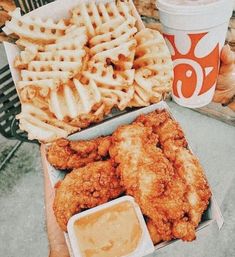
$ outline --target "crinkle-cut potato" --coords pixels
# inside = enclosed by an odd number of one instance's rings
[[[92,110],[87,114],[82,114],[73,119],[69,122],[70,125],[75,126],[79,128],[84,128],[88,127],[91,123],[97,123],[103,120],[106,115],[110,113],[111,110],[110,109],[108,105],[107,107],[104,103],[100,103],[98,104],[93,106]]]
[[[37,54],[38,50],[38,49],[35,45],[31,45],[28,47],[23,51],[21,51],[19,56],[17,56],[14,62],[14,66],[17,68],[22,69],[27,68],[28,63],[32,61],[33,61]]]
[[[84,47],[87,41],[86,29],[85,27],[79,28],[73,28],[66,30],[66,34],[58,39],[52,44],[48,44],[44,46],[44,51],[39,51],[38,47],[30,44],[26,45],[25,50],[21,52],[21,54],[15,61],[15,66],[18,68],[24,68],[21,71],[21,76],[23,81],[45,80],[52,79],[60,82],[61,83],[67,83],[68,80],[74,76],[81,70],[82,66],[82,61],[86,54]]]
[[[20,121],[20,125],[19,125],[21,129],[28,132],[28,139],[36,139],[40,141],[45,142],[53,141],[57,139],[63,137],[67,137],[71,133],[75,132],[79,129],[70,125],[65,122],[55,119],[50,113],[39,108],[31,104],[22,103],[22,109],[21,113],[16,116]]]
[[[40,80],[49,79],[53,79],[58,80],[62,83],[66,83],[68,80],[68,79],[72,77],[72,73],[68,71],[38,71],[22,70],[21,72],[21,76],[24,82],[25,81]]]
[[[88,67],[86,71],[83,71],[83,75],[89,79],[91,79],[95,81],[99,87],[121,88],[129,87],[128,86],[133,84],[135,71],[134,69],[122,71],[115,71],[112,65],[108,65],[101,62],[93,63],[95,62],[88,62]]]
[[[136,19],[131,16],[124,20],[122,16],[115,19],[110,22],[105,23],[96,29],[98,35],[97,35],[90,39],[89,43],[90,49],[90,53],[92,56],[92,60],[104,62],[109,62],[115,65],[116,68],[120,70],[131,69],[133,65],[134,57],[134,53],[136,45],[136,41],[133,36],[137,32],[137,28],[135,26]]]
[[[135,106],[141,106],[150,104],[158,102],[165,97],[165,95],[171,91],[171,87],[173,79],[173,65],[170,54],[162,35],[157,31],[149,29],[144,29],[137,33],[135,37],[137,44],[135,55],[134,68],[136,69],[135,76],[135,95],[133,100],[131,104]]]
[[[37,139],[43,142],[50,142],[58,138],[65,137],[90,125],[101,121],[110,113],[113,107],[123,110],[127,107],[136,107],[145,106],[159,101],[164,98],[171,88],[173,68],[169,53],[164,40],[160,33],[149,29],[144,29],[138,32],[135,12],[132,8],[132,3],[128,0],[98,2],[93,1],[83,2],[71,11],[70,16],[67,20],[54,21],[50,19],[45,20],[38,17],[33,17],[29,14],[21,16],[19,7],[10,14],[11,18],[4,29],[8,34],[15,33],[18,37],[16,44],[20,47],[21,51],[14,61],[14,66],[19,70],[21,79],[15,84],[22,104],[22,111],[17,117],[20,121],[20,128],[28,132],[30,139]]]
[[[128,20],[124,21],[121,17],[117,19],[118,23],[114,24],[112,22],[103,24],[107,29],[101,30],[102,26],[97,29],[98,32],[96,36],[93,37],[89,40],[90,52],[93,55],[102,51],[114,48],[123,43],[127,42],[131,38],[133,38],[133,35],[137,32],[137,28],[135,27],[134,27],[136,19],[133,17],[128,18]]]
[[[44,51],[44,44],[39,42],[32,42],[28,39],[24,38],[19,38],[16,42],[15,41],[16,45],[18,45],[20,49],[24,49],[26,50],[28,48],[34,47],[38,50],[36,51]]]
[[[125,19],[132,15],[131,12],[131,8],[129,2],[129,1],[122,2],[118,0],[116,5],[114,1],[113,2],[103,3],[99,3],[95,4],[92,0],[89,4],[81,3],[78,7],[73,9],[72,12],[71,24],[75,24],[78,26],[86,26],[88,33],[89,37],[96,35],[96,28],[101,26],[102,24],[110,22],[114,19],[118,17],[124,17]]]
[[[124,110],[128,105],[131,99],[133,98],[134,90],[133,84],[134,80],[134,70],[114,71],[113,66],[101,63],[92,63],[92,62],[88,64],[89,70],[83,72],[83,74],[86,78],[94,80],[97,83],[98,89],[101,94],[102,101],[107,105],[110,109],[115,106],[119,108],[120,110]]]
[[[65,117],[74,118],[82,114],[88,114],[91,110],[94,105],[100,102],[101,96],[96,84],[93,80],[90,80],[88,85],[84,85],[78,80],[74,78],[73,82],[61,86],[60,90],[52,90],[50,94],[49,103],[49,107],[51,112],[55,115],[58,120],[63,120]]]
[[[13,12],[9,12],[10,17],[11,15],[11,20],[6,22],[5,26],[8,30],[8,34],[14,33],[20,37],[20,38],[24,38],[29,39],[36,42],[50,43],[55,41],[59,37],[64,35],[66,30],[67,26],[63,20],[58,21],[60,22],[55,22],[51,19],[48,19],[45,21],[38,17],[34,19],[34,18],[30,17],[29,15],[21,16],[20,8],[16,8]]]
[[[120,110],[124,110],[127,106],[128,108],[129,103],[133,97],[134,92],[134,88],[132,85],[127,88],[120,89],[104,88],[100,87],[99,90],[101,94],[102,99],[104,103],[112,108],[112,107],[117,106]]]
[[[138,69],[142,67],[146,68],[153,69],[156,67],[157,69],[168,70],[172,64],[171,57],[169,51],[162,35],[160,32],[150,29],[146,28],[137,33],[134,37],[136,39],[137,43],[135,54],[134,68]],[[159,66],[152,66],[155,65],[158,64]]]
[[[136,46],[136,42],[135,39],[133,39],[129,41],[122,44],[121,45],[111,49],[105,50],[96,54],[91,59],[97,62],[102,62],[112,64],[114,64],[117,69],[120,70],[131,69],[133,65],[132,59],[133,61],[134,57],[134,50]]]

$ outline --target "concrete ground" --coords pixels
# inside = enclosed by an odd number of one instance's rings
[[[179,241],[157,251],[153,256],[164,257],[172,256],[177,257],[230,257],[235,256],[235,201],[235,128],[219,121],[207,117],[185,108],[180,107],[173,103],[169,103],[172,111],[176,118],[181,124],[195,153],[199,158],[206,171],[207,176],[219,205],[221,208],[225,221],[223,228],[219,232],[216,223],[199,232],[197,240],[191,243],[186,243]],[[45,224],[43,193],[43,184],[42,167],[40,157],[39,148],[36,144],[23,143],[13,157],[0,172],[0,257],[48,257],[48,245]],[[0,136],[0,160],[2,161],[7,154],[17,141],[10,141]],[[0,48],[0,65],[5,61]]]

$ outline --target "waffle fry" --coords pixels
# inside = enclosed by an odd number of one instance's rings
[[[135,70],[115,71],[113,66],[102,63],[94,63],[92,62],[88,64],[89,68],[88,70],[83,72],[83,74],[86,78],[94,80],[97,84],[99,90],[101,94],[102,100],[105,104],[110,109],[115,106],[116,106],[121,110],[125,109],[128,105],[128,103],[131,99],[133,97],[134,89],[132,85],[134,81],[134,76]]]
[[[59,83],[58,81],[52,79],[48,79],[46,80],[42,80],[26,81],[21,81],[17,82],[17,88],[20,89],[25,88],[23,87],[33,86],[37,87],[44,88],[56,89],[58,87]]]
[[[114,2],[105,4],[101,3],[97,4],[93,3],[86,4],[84,2],[72,11],[72,22],[80,26],[86,26],[87,28],[90,39],[89,43],[92,59],[97,62],[111,62],[120,70],[131,69],[133,65],[134,55],[134,49],[136,45],[136,42],[132,36],[137,32],[137,28],[135,26],[136,19],[132,16],[128,2],[124,2],[118,1],[117,6]]]
[[[54,44],[50,44],[45,46],[45,51],[49,51],[64,50],[73,50],[77,49],[80,50],[85,44],[87,40],[87,36],[86,35],[82,35],[81,37],[78,36],[69,40],[65,39],[66,40],[60,40]]]
[[[66,34],[57,40],[56,40],[54,44],[49,44],[45,46],[43,52],[39,52],[38,47],[32,44],[28,43],[25,44],[26,47],[24,51],[22,51],[20,56],[15,60],[15,66],[22,69],[21,74],[22,80],[30,85],[30,81],[49,80],[51,79],[56,81],[53,83],[67,83],[67,81],[78,73],[82,67],[82,60],[86,54],[86,50],[82,49],[87,41],[86,27],[78,28],[71,27],[66,30]],[[79,36],[78,34],[80,33],[85,33]]]
[[[97,63],[91,62],[87,65],[89,66],[88,70],[84,71],[83,70],[83,75],[88,78],[93,80],[99,85],[97,86],[116,88],[123,88],[128,87],[128,86],[133,84],[134,78],[134,70],[116,71],[115,71],[111,65],[108,65],[101,62]]]
[[[34,59],[36,57],[37,53],[38,50],[36,46],[32,45],[28,47],[23,51],[21,51],[20,55],[16,57],[14,64],[15,67],[19,69],[22,69],[27,68],[28,63]]]
[[[135,57],[134,66],[137,69],[143,67],[148,68],[152,67],[153,70],[155,68],[151,65],[159,64],[160,65],[156,67],[160,73],[160,69],[165,70],[169,70],[169,66],[173,65],[172,64],[170,54],[163,37],[160,33],[160,32],[150,29],[143,29],[134,36],[137,41],[136,53]]]
[[[38,51],[44,51],[44,44],[37,42],[38,43],[34,42],[31,42],[30,40],[23,38],[18,39],[15,43],[19,46],[19,47],[24,49],[27,48],[35,47],[37,50]]]
[[[45,111],[30,104],[22,104],[22,112],[15,117],[20,120],[20,125],[19,125],[21,129],[28,132],[28,138],[31,139],[37,139],[43,142],[48,142],[58,139],[56,138],[66,137],[69,135],[68,134],[72,133],[78,130],[78,128],[72,126],[67,124],[67,123],[60,121],[52,117]]]
[[[134,58],[134,52],[136,44],[136,40],[132,37],[137,31],[137,27],[134,27],[136,20],[134,17],[130,16],[127,20],[123,21],[123,17],[119,17],[118,19],[113,20],[113,22],[109,22],[105,23],[99,27],[98,26],[97,33],[98,35],[93,37],[89,42],[90,47],[90,54],[94,56],[91,58],[97,61],[106,62],[110,62],[114,64],[118,70],[132,69]]]
[[[89,40],[89,44],[91,48],[90,50],[92,54],[95,54],[105,49],[110,49],[116,47],[116,46],[121,44],[127,42],[130,37],[134,35],[137,31],[137,27],[134,27],[136,21],[134,17],[130,17],[126,21],[121,17],[117,18],[119,19],[112,20],[115,22],[105,23],[96,30],[98,35],[94,36],[93,38]]]
[[[49,52],[51,51],[45,52],[40,52],[35,56],[35,60],[40,61],[61,61],[76,62],[80,62],[83,57],[84,57],[86,53],[84,49],[80,50],[60,50]]]
[[[105,104],[111,108],[112,108],[115,106],[117,106],[120,110],[124,110],[127,106],[128,108],[129,103],[133,97],[134,91],[134,87],[132,86],[130,86],[126,89],[116,89],[104,88],[100,87],[99,90],[101,94],[102,99]]]
[[[59,37],[64,35],[67,27],[64,21],[60,20],[59,22],[55,22],[51,19],[44,21],[40,18],[31,18],[31,17],[27,15],[25,16],[21,16],[20,8],[16,8],[14,11],[9,13],[10,17],[11,15],[11,20],[6,22],[5,27],[5,31],[8,35],[9,34],[13,33],[19,36],[19,38],[24,38],[29,39],[34,42],[49,43],[53,42]]]
[[[162,36],[159,32],[149,29],[144,29],[136,34],[135,38],[137,41],[136,55],[134,63],[134,68],[136,69],[135,76],[135,96],[132,104],[135,106],[142,106],[143,103],[152,103],[159,102],[166,94],[170,92],[173,79],[173,66],[170,54],[168,49]]]
[[[94,105],[92,109],[89,113],[85,114],[82,114],[77,117],[73,119],[68,123],[72,125],[73,126],[75,126],[81,128],[85,128],[89,126],[89,125],[93,123],[97,123],[103,120],[106,115],[110,113],[110,109],[103,103],[99,103],[99,104]]]
[[[52,90],[50,94],[49,105],[50,111],[55,115],[58,120],[63,120],[65,117],[74,118],[80,115],[89,113],[94,105],[100,102],[101,98],[100,94],[94,81],[90,80],[89,85],[84,85],[78,80],[74,79],[73,84],[72,82],[68,85],[63,85],[60,90]]]
[[[61,72],[63,71],[45,71],[41,72],[35,71],[22,70],[21,72],[21,76],[24,82],[25,81],[32,81],[36,80],[53,79],[58,80],[62,83],[66,83],[69,78],[72,77],[72,73],[67,71]]]
[[[103,3],[94,4],[96,3],[92,2],[91,2],[87,4],[83,3],[82,3],[76,8],[72,9],[72,14],[71,23],[75,24],[78,26],[86,26],[89,36],[90,37],[96,35],[96,31],[95,30],[104,23],[107,23],[111,21],[117,17],[124,16],[122,17],[128,18],[131,14],[131,9],[128,2],[123,2],[119,1],[116,5],[114,1],[111,1],[105,4]]]
[[[20,119],[20,127],[29,133],[29,139],[37,139],[44,142],[50,142],[57,138],[64,137],[79,130],[104,119],[111,111],[114,106],[123,111],[126,107],[134,107],[145,106],[160,101],[169,91],[171,87],[173,69],[169,52],[161,35],[157,32],[147,29],[137,32],[137,20],[133,14],[132,6],[129,0],[115,1],[110,0],[105,3],[96,3],[95,1],[83,2],[71,11],[71,18],[57,22],[30,17],[29,15],[21,16],[18,8],[10,14],[12,19],[6,25],[6,33],[16,33],[19,37],[16,43],[23,49],[15,60],[14,65],[20,71],[21,79],[16,85],[22,104],[22,112],[16,117]]]

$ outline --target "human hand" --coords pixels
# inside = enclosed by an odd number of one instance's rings
[[[49,243],[50,251],[49,257],[68,257],[70,256],[68,250],[65,240],[64,235],[62,231],[59,227],[56,221],[53,210],[53,204],[54,196],[55,192],[51,185],[49,178],[48,172],[44,169],[44,185],[45,201],[46,219],[48,238]]]
[[[225,45],[222,50],[221,55],[221,64],[215,92],[213,99],[214,102],[217,102],[226,105],[235,111],[235,98],[234,100],[235,92],[235,56],[234,52],[232,52],[229,46],[230,45]]]

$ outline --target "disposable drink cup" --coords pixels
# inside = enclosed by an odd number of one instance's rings
[[[233,0],[157,0],[157,6],[159,10],[160,18],[163,28],[165,39],[169,47],[174,65],[174,78],[172,94],[174,101],[180,105],[191,108],[196,108],[204,106],[211,102],[214,94],[217,79],[219,71],[220,55],[221,50],[224,44],[229,20],[232,14],[233,4]]]

